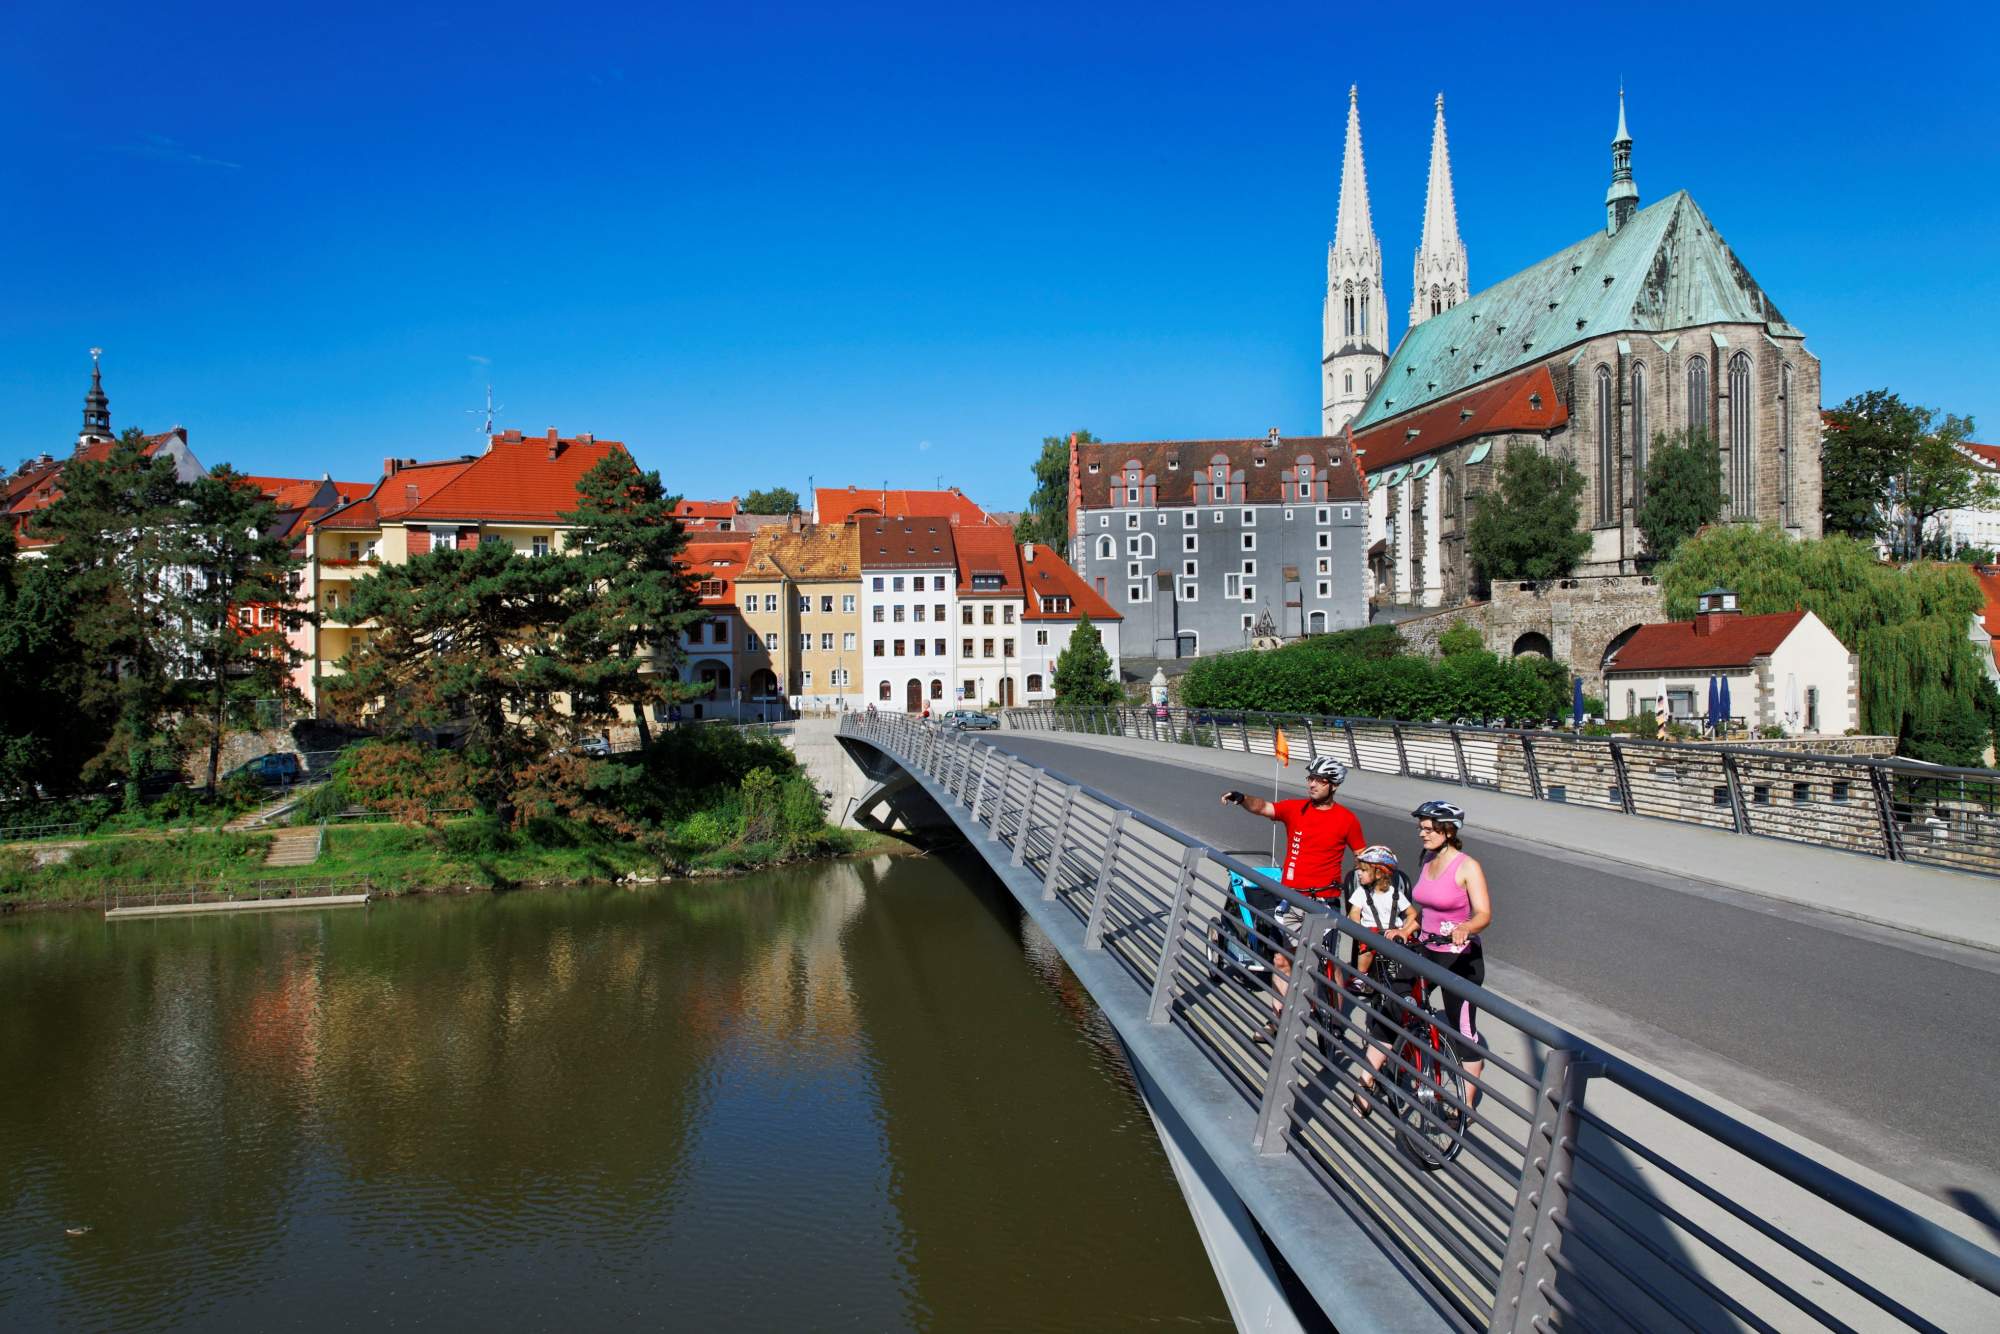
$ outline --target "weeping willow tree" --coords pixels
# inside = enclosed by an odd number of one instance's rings
[[[1678,546],[1672,559],[1657,570],[1668,616],[1689,619],[1700,592],[1719,585],[1737,592],[1744,613],[1763,614],[1809,608],[1859,656],[1861,722],[1865,732],[1899,737],[1903,755],[1942,763],[1975,764],[1984,750],[2000,707],[1978,649],[1968,637],[1973,617],[1983,608],[1983,595],[1975,577],[1964,565],[1918,564],[1900,568],[1880,562],[1870,544],[1844,537],[1795,542],[1775,527],[1736,524],[1711,527]]]

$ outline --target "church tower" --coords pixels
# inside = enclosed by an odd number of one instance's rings
[[[1613,179],[1606,196],[1607,234],[1615,235],[1639,207],[1639,193],[1631,171],[1632,140],[1627,129],[1622,86],[1619,93],[1619,119],[1612,146],[1614,170]]]
[[[1326,294],[1323,310],[1323,434],[1337,434],[1360,410],[1388,362],[1387,321],[1379,245],[1372,229],[1359,122],[1357,88],[1351,88],[1335,237],[1328,249]]]
[[[101,349],[94,347],[90,350],[93,362],[91,387],[86,395],[83,416],[83,425],[77,441],[78,449],[97,441],[108,443],[115,439],[112,433],[108,399],[102,388],[100,364]]]
[[[1457,227],[1444,112],[1444,101],[1441,91],[1436,98],[1427,195],[1421,241],[1417,250],[1409,324],[1412,329],[1429,317],[1461,303],[1469,294],[1468,258]]]

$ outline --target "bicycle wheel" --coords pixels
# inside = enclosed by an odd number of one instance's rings
[[[1445,1063],[1441,1053],[1427,1046],[1406,1045],[1403,1055],[1415,1069],[1399,1071],[1396,1113],[1398,1144],[1419,1169],[1434,1172],[1461,1152],[1466,1088],[1463,1076]]]

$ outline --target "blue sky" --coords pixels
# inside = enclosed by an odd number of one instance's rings
[[[1647,11],[1642,24],[1603,11],[1338,7],[960,7],[328,6],[295,18],[282,6],[69,5],[13,0],[0,30],[0,465],[74,441],[92,345],[102,345],[115,423],[188,427],[199,458],[257,472],[373,480],[385,455],[439,457],[480,448],[475,407],[492,381],[503,426],[620,438],[684,494],[726,495],[769,484],[956,484],[996,508],[1020,504],[1041,435],[1086,426],[1108,439],[1316,432],[1320,308],[1349,82],[1359,82],[1374,215],[1397,337],[1421,218],[1433,94],[1445,92],[1461,228],[1479,289],[1600,227],[1617,86],[1624,79],[1643,199],[1687,187],[1822,360],[1827,404],[1874,385],[1978,418],[1981,438],[2000,439],[1994,311],[2000,304],[2000,118],[1971,63],[1999,37],[1990,6]]]

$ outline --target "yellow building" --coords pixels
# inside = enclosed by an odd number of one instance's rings
[[[816,711],[860,707],[861,633],[859,543],[854,524],[761,529],[753,535],[749,562],[738,582],[744,623],[774,652],[765,675],[751,678],[751,694],[781,695],[792,709]]]

